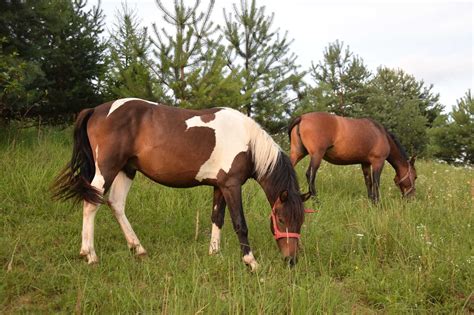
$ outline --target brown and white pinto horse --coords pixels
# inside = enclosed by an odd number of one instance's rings
[[[156,182],[171,187],[191,187],[201,185],[213,186],[212,233],[209,251],[211,255],[219,250],[220,234],[224,221],[225,206],[229,206],[232,222],[240,243],[244,262],[253,270],[258,266],[249,245],[247,226],[242,207],[241,186],[250,178],[254,178],[261,185],[272,208],[272,231],[282,254],[291,263],[295,262],[300,231],[304,218],[304,210],[295,173],[289,159],[272,139],[256,122],[235,110],[224,108],[217,108],[201,110],[186,110],[131,98],[106,103],[92,109],[85,109],[79,114],[75,124],[73,154],[70,162],[58,177],[53,186],[54,197],[61,199],[73,198],[84,201],[81,255],[87,258],[88,263],[98,262],[94,247],[94,220],[99,204],[104,202],[104,195],[109,192],[107,203],[112,209],[125,235],[129,247],[138,255],[147,254],[125,215],[125,200],[137,170]]]
[[[322,112],[315,112],[305,114],[294,119],[289,127],[289,135],[291,143],[291,149],[290,158],[293,166],[309,153],[311,159],[306,175],[309,186],[309,195],[316,195],[315,182],[316,174],[322,159],[337,165],[361,164],[369,198],[375,202],[379,202],[379,194],[380,176],[386,159],[396,171],[395,183],[401,190],[403,197],[413,196],[415,192],[416,169],[414,165],[415,157],[409,159],[405,151],[395,136],[389,132],[380,124],[370,119],[353,119]]]

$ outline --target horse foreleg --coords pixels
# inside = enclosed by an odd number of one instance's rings
[[[82,243],[80,253],[81,256],[86,257],[88,264],[93,264],[98,262],[98,258],[95,252],[94,245],[94,224],[95,216],[100,205],[84,201],[83,208],[83,216],[82,239]],[[92,187],[103,193],[105,181],[103,177],[96,166],[96,173],[91,184]]]
[[[232,221],[234,229],[238,237],[241,246],[241,250],[243,255],[243,262],[248,265],[251,269],[251,271],[255,271],[257,269],[258,265],[252,252],[249,244],[248,237],[248,230],[245,218],[243,212],[242,202],[241,195],[241,186],[231,186],[222,189],[224,196],[226,202],[229,208]]]
[[[108,202],[109,206],[113,211],[116,218],[125,236],[129,248],[134,251],[135,255],[140,256],[146,255],[146,251],[141,244],[125,214],[125,210],[126,198],[132,183],[132,179],[129,178],[125,173],[121,171],[117,175],[114,180],[111,186],[110,191]]]
[[[222,192],[219,188],[215,187],[214,189],[213,206],[211,218],[212,224],[212,231],[210,244],[209,249],[209,254],[211,255],[219,252],[220,248],[221,229],[222,229],[224,223],[225,211],[226,203]]]
[[[374,203],[378,203],[380,200],[380,183],[381,173],[384,165],[384,161],[372,164],[372,171],[373,191],[373,197],[372,199]]]
[[[372,189],[373,184],[372,179],[371,168],[370,164],[362,164],[362,169],[367,190],[368,196],[369,199],[373,200],[373,187]]]

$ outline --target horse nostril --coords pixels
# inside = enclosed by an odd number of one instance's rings
[[[293,256],[288,256],[286,257],[285,258],[285,262],[289,267],[293,267],[295,266],[297,262],[297,258]]]

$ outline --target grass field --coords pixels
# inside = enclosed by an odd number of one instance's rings
[[[367,198],[359,166],[336,167],[323,162],[317,181],[321,203],[308,202],[307,206],[319,209],[319,213],[307,215],[302,234],[302,248],[297,266],[291,269],[285,266],[269,230],[269,206],[260,187],[251,180],[243,188],[244,207],[249,228],[249,238],[260,267],[258,273],[250,273],[241,261],[239,245],[227,213],[223,234],[221,254],[208,256],[212,191],[210,187],[187,189],[173,189],[155,184],[140,175],[134,182],[127,203],[128,218],[149,255],[144,260],[138,260],[129,252],[123,235],[110,210],[102,205],[96,218],[95,246],[101,263],[92,267],[79,258],[82,208],[68,203],[55,203],[50,200],[47,187],[71,155],[71,130],[45,129],[0,130],[0,313],[34,312],[95,313],[230,314],[405,313],[474,313],[474,217],[472,187],[474,173],[471,169],[454,167],[427,161],[418,161],[417,199],[408,203],[402,201],[398,190],[393,183],[394,172],[387,163],[382,176],[382,204],[373,207]],[[305,191],[304,173],[307,163],[305,159],[298,167],[299,178]]]

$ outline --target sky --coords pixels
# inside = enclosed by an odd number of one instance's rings
[[[298,56],[297,62],[303,71],[309,69],[312,63],[317,64],[322,59],[325,47],[337,40],[343,41],[353,53],[361,57],[372,73],[381,65],[393,68],[400,68],[428,85],[433,84],[433,92],[440,94],[440,102],[445,105],[447,112],[462,97],[468,89],[473,89],[474,79],[473,47],[474,43],[473,28],[474,2],[466,0],[454,1],[440,0],[436,1],[410,0],[389,1],[379,0],[352,1],[344,0],[257,0],[257,6],[265,6],[266,15],[274,14],[274,29],[279,28],[281,34],[288,32],[288,38],[294,40],[290,49]],[[165,25],[160,11],[154,0],[127,0],[128,7],[136,10],[142,25],[151,27],[152,22],[161,27]],[[115,16],[121,5],[121,1],[101,0],[101,6],[106,16],[106,29],[112,30]],[[223,24],[223,8],[230,13],[233,3],[239,4],[240,0],[217,0],[211,17],[216,24]],[[172,7],[174,0],[161,0],[168,7]],[[202,0],[201,9],[206,10],[208,1]],[[185,4],[192,5],[194,1],[184,0]],[[94,5],[95,1],[89,1],[89,6]]]

